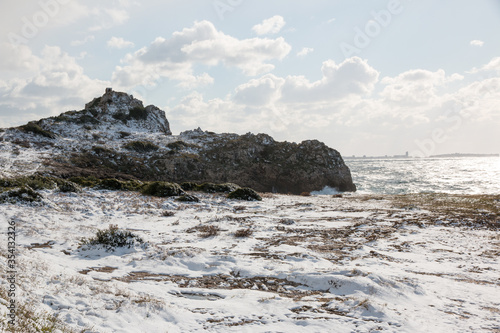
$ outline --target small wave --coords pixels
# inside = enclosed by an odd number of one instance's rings
[[[327,186],[325,186],[322,190],[318,191],[313,191],[312,190],[311,195],[332,195],[341,193],[338,189]]]

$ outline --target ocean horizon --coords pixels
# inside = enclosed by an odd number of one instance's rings
[[[388,158],[380,159],[361,158],[344,160],[350,169],[353,180],[357,187],[357,193],[364,194],[391,194],[424,193],[476,194],[500,194],[500,157],[484,157],[414,158]]]

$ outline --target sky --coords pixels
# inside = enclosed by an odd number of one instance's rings
[[[410,154],[416,156],[450,153],[500,153],[500,13],[500,2],[496,0],[360,0],[356,1],[338,0],[251,0],[143,0],[2,0],[0,4],[0,127],[15,126],[71,110],[81,110],[87,102],[103,94],[106,87],[132,94],[146,105],[154,104],[165,111],[174,134],[199,127],[213,132],[266,133],[281,141],[321,140],[345,156]]]

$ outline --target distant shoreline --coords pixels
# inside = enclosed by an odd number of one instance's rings
[[[444,158],[465,157],[500,157],[500,154],[482,154],[462,153],[455,153],[451,154],[447,154],[431,155],[424,158]],[[352,159],[421,159],[421,157],[418,157],[406,155],[395,155],[391,156],[388,155],[384,156],[343,156],[343,160]]]
[[[387,155],[383,156],[341,156],[345,160],[368,160],[368,159],[372,160],[393,159],[411,159],[434,158],[439,158],[462,157],[500,157],[500,154],[469,154],[453,153],[455,154],[450,154],[430,155],[426,157],[420,157],[405,155],[395,155],[391,156]]]

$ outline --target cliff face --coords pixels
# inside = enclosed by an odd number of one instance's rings
[[[86,104],[84,110],[64,113],[57,117],[46,118],[17,129],[9,129],[1,139],[12,142],[25,142],[24,148],[34,149],[51,146],[50,158],[40,152],[39,157],[44,166],[40,171],[62,177],[83,176],[110,177],[181,182],[188,181],[221,183],[230,182],[262,191],[298,194],[322,189],[327,186],[344,191],[356,191],[350,172],[339,152],[316,140],[310,140],[300,143],[278,142],[266,134],[216,134],[199,129],[184,132],[177,136],[172,135],[164,112],[154,106],[143,107],[143,103],[129,95],[107,89],[104,95]]]
[[[263,191],[298,194],[321,189],[328,186],[344,191],[355,191],[355,187],[352,181],[349,169],[344,163],[340,154],[335,150],[316,140],[299,143],[277,142],[271,137],[265,134],[246,134],[241,136],[228,134],[212,134],[198,130],[181,133],[180,137],[184,140],[203,147],[198,154],[198,164],[203,167],[198,169],[203,170],[202,174],[191,172],[191,177],[201,179],[213,179],[219,182],[235,182]],[[163,159],[162,163],[167,166],[171,165],[173,159]]]

